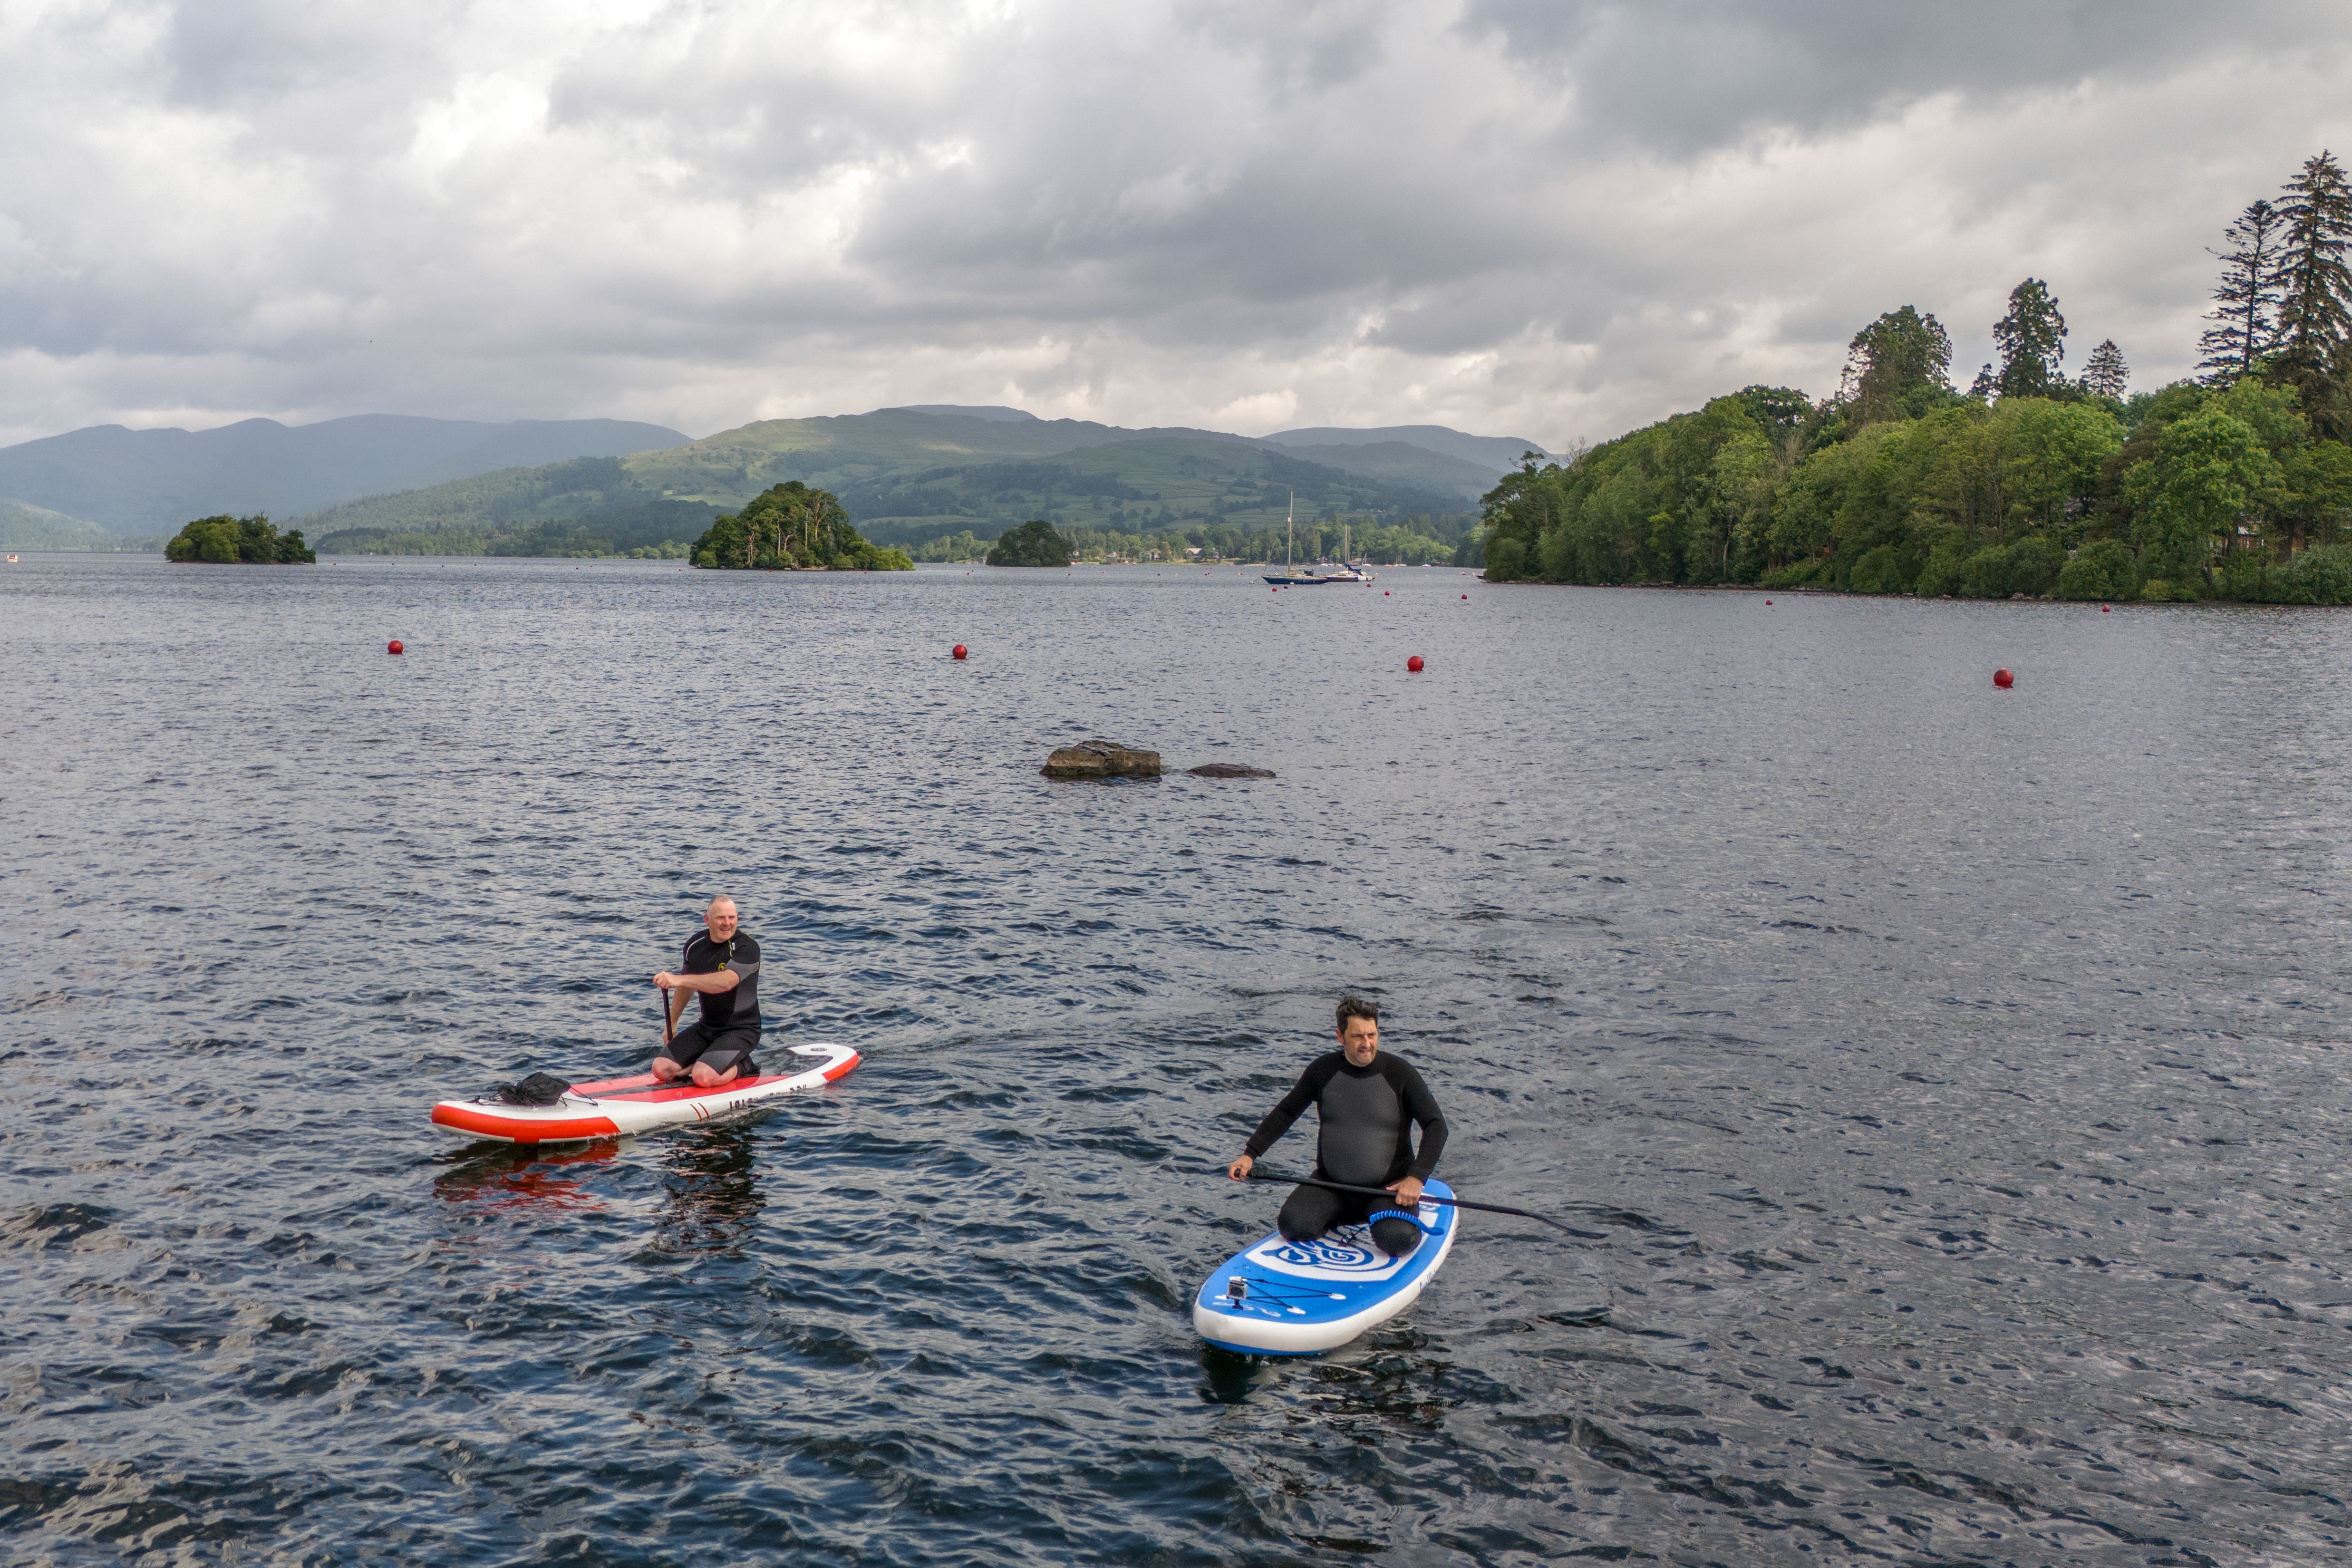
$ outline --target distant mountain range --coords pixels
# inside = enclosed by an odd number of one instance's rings
[[[0,498],[85,519],[120,534],[168,534],[196,516],[263,512],[280,521],[367,494],[420,489],[499,469],[585,457],[606,457],[685,444],[686,435],[656,425],[605,419],[488,423],[373,415],[295,426],[258,418],[205,431],[95,426],[0,448]]]
[[[1277,528],[1295,500],[1300,517],[1440,515],[1465,511],[1534,444],[1426,426],[1298,429],[1259,439],[1194,428],[1129,429],[1085,421],[1045,420],[1013,407],[928,405],[851,416],[759,422],[694,441],[662,426],[599,420],[487,425],[371,415],[295,428],[259,419],[202,433],[98,427],[0,449],[0,495],[132,535],[168,532],[195,515],[263,510],[329,552],[589,554],[693,539],[713,517],[789,479],[835,490],[867,538],[907,544],[969,530],[986,539],[1030,517],[1131,532],[1203,522]]]

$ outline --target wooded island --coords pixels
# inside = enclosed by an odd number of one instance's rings
[[[222,514],[189,521],[165,545],[166,559],[175,563],[315,563],[315,552],[306,545],[301,530],[290,530],[282,536],[264,514],[239,519]]]
[[[745,505],[739,513],[716,517],[690,549],[694,566],[709,569],[911,571],[914,564],[903,551],[872,545],[852,525],[835,496],[795,480],[773,486]]]
[[[1067,567],[1072,562],[1072,542],[1043,519],[1033,519],[1001,536],[988,551],[986,563],[992,566],[1033,567]]]

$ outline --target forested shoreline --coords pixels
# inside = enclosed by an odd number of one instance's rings
[[[2344,258],[2352,236],[2352,192],[2337,162],[2325,151],[2308,161],[2277,201],[2255,201],[2228,227],[2199,378],[2134,395],[2121,351],[2103,340],[2074,377],[2062,369],[2068,326],[2046,283],[2030,277],[2017,286],[1993,334],[2000,355],[1961,393],[1951,384],[1949,336],[1936,317],[1906,304],[1856,332],[1838,392],[1818,403],[1798,390],[1754,385],[1553,464],[1523,466],[1484,498],[1481,531],[1469,545],[1495,582],[1753,585],[1929,595],[2352,604],[2352,279]]]
[[[1454,563],[1478,523],[1476,513],[1415,515],[1387,524],[1371,516],[1334,514],[1297,522],[1294,542],[1286,542],[1284,529],[1244,529],[1224,524],[1198,524],[1147,532],[1125,532],[1079,525],[1061,527],[1075,561],[1085,563],[1133,563],[1194,559],[1190,552],[1200,551],[1197,559],[1244,563],[1281,563],[1287,552],[1301,563],[1339,556],[1344,540],[1349,557],[1374,564],[1412,565]],[[909,547],[914,560],[925,563],[978,561],[987,555],[992,542],[968,530]]]

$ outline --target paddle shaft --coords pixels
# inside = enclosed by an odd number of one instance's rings
[[[1423,1193],[1423,1202],[1530,1219],[1549,1225],[1567,1234],[1587,1239],[1604,1239],[1606,1234],[1581,1231],[1549,1217],[1517,1208],[1436,1196]],[[1275,1181],[1394,1199],[1395,1194],[1384,1188],[1350,1185],[1311,1177],[1302,1177],[1256,1169],[1255,1163],[1246,1179]]]
[[[662,1037],[665,1047],[673,1041],[673,1015],[671,993],[667,987],[657,988],[662,1019]]]

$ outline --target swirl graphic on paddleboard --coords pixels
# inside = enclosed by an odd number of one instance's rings
[[[1374,1269],[1387,1260],[1370,1248],[1330,1245],[1327,1241],[1303,1244],[1287,1244],[1271,1252],[1268,1259],[1302,1267],[1348,1271]]]
[[[1328,1236],[1317,1241],[1291,1242],[1274,1239],[1254,1250],[1249,1256],[1262,1264],[1312,1278],[1380,1278],[1394,1272],[1403,1260],[1389,1257],[1353,1237]]]

